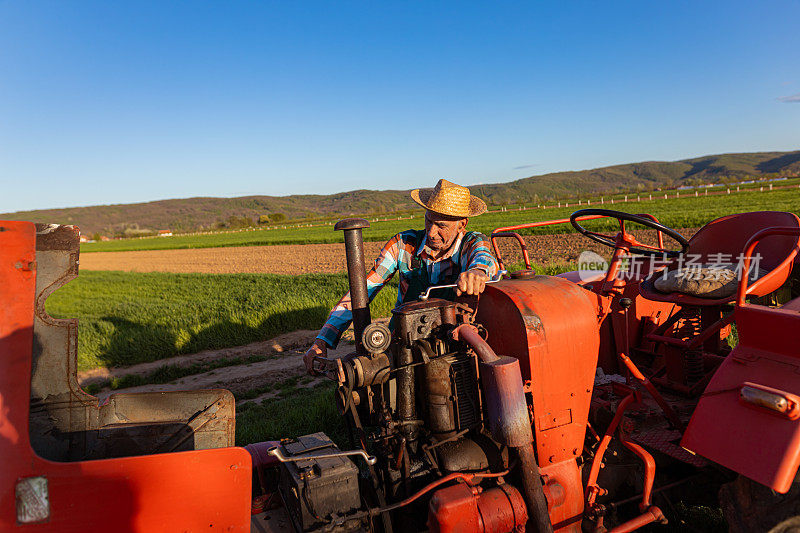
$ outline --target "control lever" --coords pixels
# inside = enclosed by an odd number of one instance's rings
[[[458,284],[448,284],[444,285],[430,286],[423,294],[419,296],[419,299],[423,301],[427,300],[430,296],[430,292],[434,290],[448,288],[456,288]],[[502,280],[505,275],[508,274],[507,270],[500,270],[498,273],[498,278],[494,280],[490,280],[486,282],[486,284],[495,283]]]
[[[315,455],[294,456],[290,457],[285,456],[281,451],[279,445],[268,448],[267,453],[275,457],[281,462],[296,462],[306,460],[314,460],[348,456],[353,455],[358,455],[362,456],[368,465],[374,465],[377,461],[377,457],[369,455],[363,450],[344,451]]]

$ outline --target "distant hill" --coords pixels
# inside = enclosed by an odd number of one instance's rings
[[[408,210],[415,207],[408,195],[408,190],[358,190],[328,195],[252,196],[232,198],[199,197],[139,203],[28,211],[0,214],[0,219],[69,224],[77,224],[84,234],[131,234],[162,229],[182,231],[241,225],[264,215],[281,214],[292,220],[311,217],[363,215]],[[542,202],[571,197],[657,189],[773,175],[800,175],[800,150],[791,152],[767,152],[712,155],[672,162],[641,162],[579,171],[561,172],[530,177],[506,183],[471,186],[471,191],[493,205]]]

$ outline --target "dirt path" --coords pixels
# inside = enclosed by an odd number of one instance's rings
[[[279,274],[334,273],[346,271],[344,248],[342,244],[308,244],[304,245],[251,246],[196,249],[87,253],[80,256],[80,268],[84,270],[116,270],[142,272],[212,273],[268,273]],[[531,260],[535,263],[543,263],[575,261],[582,250],[591,250],[602,254],[610,250],[576,233],[568,234],[526,236],[525,240]],[[516,242],[505,238],[497,240],[501,254],[509,262],[521,260]],[[365,242],[365,258],[369,265],[381,249],[383,242]],[[643,242],[653,244],[655,240],[655,231],[639,231],[634,234]],[[697,229],[678,229],[688,239]]]
[[[242,346],[212,350],[207,350],[194,354],[178,356],[121,368],[97,368],[78,373],[78,379],[81,385],[85,386],[91,384],[131,375],[145,376],[166,365],[181,367],[189,367],[196,364],[211,362],[227,359],[241,359],[253,356],[262,356],[275,357],[302,353],[312,342],[318,331],[306,330],[299,330],[264,341],[255,342]]]
[[[237,403],[262,400],[279,395],[281,384],[293,378],[302,378],[307,375],[301,356],[315,338],[317,331],[299,330],[265,341],[253,343],[243,346],[201,352],[122,368],[95,369],[78,373],[80,385],[103,384],[107,385],[97,396],[102,400],[113,393],[188,390],[224,388],[239,396],[261,389],[270,389],[253,398],[243,400]],[[145,377],[163,366],[189,367],[199,364],[235,359],[243,359],[252,356],[267,356],[267,360],[244,364],[235,364],[183,377],[166,384],[151,384],[125,388],[112,391],[107,386],[109,379],[133,376]],[[353,346],[350,342],[353,333],[347,331],[337,349],[328,351],[328,357],[339,358],[353,351]],[[294,386],[302,388],[315,386],[326,378],[309,378]]]

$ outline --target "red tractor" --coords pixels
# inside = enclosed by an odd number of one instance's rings
[[[337,384],[336,401],[351,438],[344,452],[323,433],[233,448],[235,402],[225,390],[166,393],[116,393],[103,402],[79,389],[76,377],[76,320],[54,320],[43,310],[46,297],[77,274],[78,234],[75,227],[0,221],[0,531],[379,531],[388,532],[631,531],[666,518],[653,499],[675,492],[719,494],[732,531],[764,531],[800,513],[794,482],[800,463],[800,355],[791,331],[800,327],[800,301],[792,274],[800,240],[800,220],[793,213],[748,212],[713,220],[688,240],[650,216],[603,210],[582,210],[563,220],[498,229],[491,237],[511,236],[526,244],[514,231],[527,227],[570,222],[581,234],[614,250],[604,271],[538,276],[528,267],[487,286],[478,303],[435,298],[438,287],[393,311],[391,328],[369,319],[360,219],[342,220],[355,318],[356,348],[349,356],[316,363]],[[705,292],[700,282],[719,274],[721,257],[741,259],[742,278]],[[616,235],[586,230],[584,221],[603,217],[619,221]],[[658,244],[642,244],[629,231],[634,223],[657,231]],[[675,277],[687,257],[696,257],[697,275]],[[675,282],[677,290],[666,290],[662,280]],[[678,244],[665,247],[664,235]],[[739,343],[727,342],[735,330]]]

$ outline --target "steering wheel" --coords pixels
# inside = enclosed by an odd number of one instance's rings
[[[624,243],[628,252],[636,254],[649,255],[665,255],[669,257],[676,257],[686,252],[688,245],[688,240],[675,230],[665,226],[653,219],[638,215],[613,210],[588,208],[576,211],[570,217],[571,224],[577,231],[590,239],[607,246],[617,249]],[[631,235],[626,232],[624,224],[625,221],[633,222],[658,231],[669,236],[681,245],[681,250],[669,250],[662,247],[654,247],[640,243]],[[620,230],[616,237],[588,230],[578,223],[578,219],[586,216],[616,218],[620,225]]]

